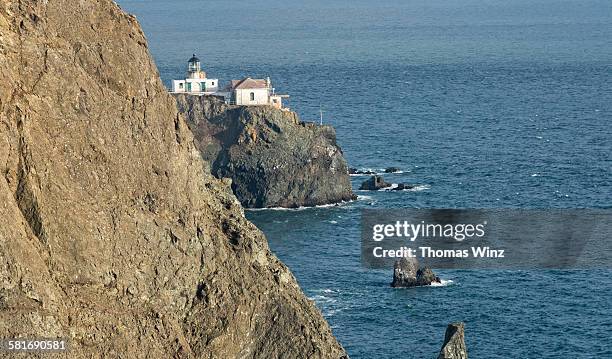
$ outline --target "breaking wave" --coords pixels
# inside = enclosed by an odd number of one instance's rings
[[[410,172],[408,169],[408,171],[400,170],[393,172],[385,172],[385,169],[360,168],[362,169],[357,169],[357,171],[362,172],[370,172],[368,173],[360,173],[350,174],[350,176],[357,177],[366,176],[381,175],[385,175],[400,174]]]
[[[418,185],[411,188],[400,190],[396,190],[398,191],[417,192],[427,190],[431,188],[429,185]],[[389,191],[395,191],[395,189],[400,185],[396,183],[394,183],[389,187],[384,188],[377,190],[382,192]]]
[[[433,283],[429,286],[434,287],[443,287],[448,286],[454,283],[453,280],[447,280],[441,279],[441,283]]]

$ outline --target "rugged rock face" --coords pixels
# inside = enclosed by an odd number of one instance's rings
[[[331,127],[301,122],[295,113],[266,106],[228,106],[218,97],[176,94],[179,111],[185,114],[189,126],[195,136],[197,145],[204,159],[211,163],[213,174],[220,178],[232,178],[232,190],[245,207],[287,207],[310,206],[333,203],[354,199],[349,178],[347,165],[341,150],[336,143],[335,130]]]
[[[444,343],[439,354],[438,359],[468,359],[467,349],[465,344],[464,335],[464,331],[465,325],[461,322],[453,323],[448,325],[445,335]]]
[[[441,283],[440,279],[435,275],[431,269],[426,267],[419,269],[419,264],[417,258],[402,258],[394,263],[394,271],[393,280],[391,284],[392,287],[411,287],[431,285],[433,283]]]
[[[290,271],[269,252],[265,236],[243,217],[243,210],[225,182],[213,178],[192,142],[192,135],[160,81],[141,30],[134,17],[125,14],[111,0],[71,0],[37,1],[0,0],[0,205],[0,337],[67,337],[71,346],[70,358],[108,357],[187,358],[337,358],[346,355],[313,303],[303,295]]]

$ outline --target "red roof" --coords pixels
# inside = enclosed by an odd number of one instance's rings
[[[269,88],[265,79],[253,79],[248,77],[241,80],[232,80],[231,83],[231,88],[234,89],[256,89]]]

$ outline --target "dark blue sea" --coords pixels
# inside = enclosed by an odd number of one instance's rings
[[[385,176],[388,182],[418,184],[414,191],[358,192],[358,201],[331,208],[248,211],[246,215],[266,233],[273,252],[290,267],[308,296],[315,301],[352,358],[436,358],[449,321],[466,321],[466,342],[471,358],[612,358],[612,270],[439,270],[446,285],[405,290],[390,289],[391,270],[367,270],[360,265],[360,208],[612,208],[612,0],[448,0],[204,1],[120,0],[120,6],[139,17],[164,83],[184,75],[187,60],[196,52],[209,76],[226,81],[243,77],[271,77],[277,91],[291,94],[288,105],[307,121],[318,121],[321,108],[326,122],[336,127],[338,140],[351,166],[377,170],[394,165],[404,172]],[[365,177],[352,177],[355,189]]]

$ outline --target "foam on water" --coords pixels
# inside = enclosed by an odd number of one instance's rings
[[[360,168],[362,169],[358,169],[358,171],[363,172],[374,172],[372,173],[362,173],[350,174],[350,176],[357,177],[371,176],[378,175],[388,175],[401,174],[410,172],[410,170],[400,170],[393,172],[385,172],[386,169],[385,169]]]
[[[434,287],[443,287],[448,286],[454,283],[454,281],[452,280],[447,280],[441,279],[441,282],[439,283],[433,283],[429,286]]]
[[[294,208],[278,207],[254,208],[245,208],[246,211],[250,211],[254,212],[261,211],[299,211],[326,208],[338,208],[343,207],[352,203],[356,201],[344,201],[336,203],[312,206],[302,206]]]
[[[404,191],[409,192],[417,192],[427,190],[431,188],[429,185],[418,185],[411,188],[409,188],[401,190],[396,190],[394,189],[398,188],[399,184],[395,183],[394,183],[389,187],[384,188],[377,190],[380,192],[388,192],[386,191],[400,192]]]

